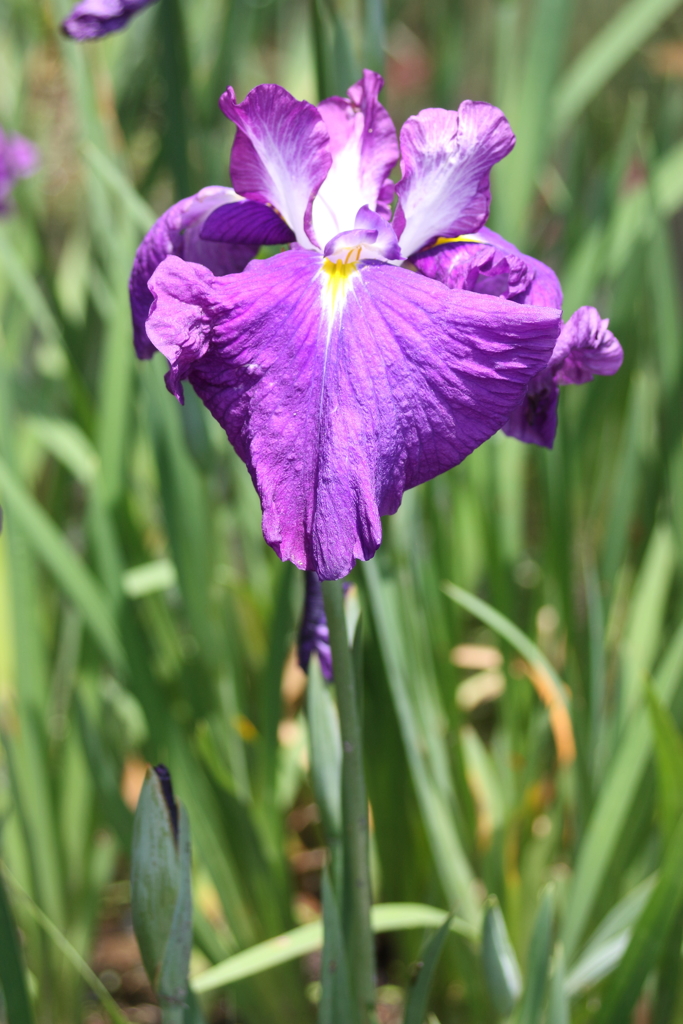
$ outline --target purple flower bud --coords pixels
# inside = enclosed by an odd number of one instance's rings
[[[163,797],[169,813],[174,837],[177,843],[178,837],[178,808],[175,800],[170,772],[168,768],[162,764],[157,764],[153,769],[159,780],[161,787]]]
[[[77,41],[92,40],[124,28],[132,16],[157,0],[80,0],[62,24],[62,29],[65,34]]]
[[[306,571],[306,586],[304,612],[299,637],[299,661],[302,668],[307,671],[311,655],[317,653],[324,678],[328,681],[333,680],[333,667],[328,625],[326,617],[321,584],[315,571]]]

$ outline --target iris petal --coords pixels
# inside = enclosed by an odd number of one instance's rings
[[[404,257],[409,257],[438,236],[452,237],[476,231],[487,219],[490,203],[489,175],[491,167],[509,153],[516,140],[503,113],[490,104],[465,100],[456,112],[437,108],[426,109],[405,121],[400,134],[402,178],[396,187],[400,202],[393,220]]]
[[[453,240],[424,250],[412,256],[412,260],[421,272],[454,288],[462,288],[488,294],[495,294],[513,301],[562,309],[562,289],[556,274],[550,267],[538,260],[521,252],[500,235],[485,227],[461,241]]]
[[[138,248],[132,269],[129,285],[135,347],[139,358],[151,358],[156,350],[147,337],[145,324],[152,302],[152,295],[148,287],[148,280],[156,268],[169,254],[204,265],[217,274],[225,275],[241,271],[258,250],[258,245],[225,244],[201,239],[201,232],[203,224],[212,211],[229,203],[239,204],[244,201],[229,187],[209,186],[169,208],[154,224]]]
[[[147,325],[148,336],[170,361],[169,386],[178,394],[182,378],[188,378],[247,464],[261,498],[264,536],[279,556],[328,580],[345,576],[357,558],[370,559],[381,541],[381,516],[397,511],[404,491],[456,465],[502,425],[521,400],[529,380],[547,364],[558,333],[559,312],[447,288],[420,275],[388,264],[331,265],[316,253],[296,250],[251,263],[240,276],[217,278],[204,268],[169,256],[149,282],[156,300]]]
[[[554,350],[550,365],[554,372],[554,380],[560,384],[579,384],[591,381],[595,375],[612,375],[618,371],[623,361],[623,351],[620,344],[609,328],[609,320],[601,318],[598,310],[593,307],[585,306],[577,310],[563,327]]]
[[[232,149],[230,166],[232,181],[236,191],[247,198],[272,205],[279,212],[294,233],[299,244],[307,248],[316,243],[312,227],[311,211],[314,199],[332,164],[329,135],[322,118],[315,107],[306,101],[298,101],[282,87],[272,84],[256,86],[238,105],[232,86],[220,97],[220,105],[225,116],[235,123],[238,129]]]
[[[332,165],[313,204],[313,222],[317,239],[322,247],[336,234],[354,227],[356,215],[359,209],[366,206],[388,219],[394,189],[389,175],[399,156],[396,130],[390,116],[377,99],[384,82],[379,74],[365,69],[362,78],[348,89],[348,98],[334,97],[325,100],[317,107],[329,133]]]
[[[285,244],[295,241],[294,234],[282,218],[270,207],[263,203],[251,200],[244,200],[240,203],[232,203],[221,206],[212,212],[206,220],[201,232],[201,239],[221,242],[263,245]]]

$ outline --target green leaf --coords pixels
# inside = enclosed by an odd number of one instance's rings
[[[311,752],[311,772],[314,791],[329,838],[340,838],[342,830],[341,785],[342,752],[339,719],[330,688],[323,679],[317,654],[313,654],[308,668],[307,711]]]
[[[504,1016],[509,1015],[518,1001],[522,991],[522,977],[518,962],[509,938],[503,914],[496,898],[490,897],[484,920],[482,944],[482,962],[489,995],[497,1012]]]
[[[563,939],[570,964],[584,931],[605,878],[652,752],[652,732],[647,716],[635,712],[629,721],[602,782],[597,799],[585,830],[579,850],[563,932]],[[679,626],[667,649],[654,678],[653,689],[663,705],[670,705],[680,684],[683,671],[683,626]]]
[[[546,887],[537,913],[529,949],[526,984],[518,1019],[518,1024],[538,1024],[545,994],[552,943],[552,936],[554,912],[554,900],[552,888]]]
[[[657,962],[662,952],[668,935],[683,903],[683,873],[680,866],[683,861],[683,816],[681,816],[665,850],[659,881],[642,915],[637,924],[625,955],[605,992],[601,1009],[596,1018],[596,1024],[621,1024],[628,1019],[647,975]]]
[[[26,975],[16,926],[3,881],[0,876],[0,978],[1,988],[4,993],[9,1024],[33,1024],[34,1017],[26,985]]]
[[[412,778],[439,877],[448,901],[461,909],[463,914],[476,928],[480,925],[481,911],[473,891],[474,874],[459,834],[449,795],[450,777],[447,773],[448,756],[444,748],[436,700],[431,701],[425,678],[420,680],[421,686],[416,689],[403,638],[404,634],[398,612],[398,594],[396,581],[382,577],[375,561],[363,562],[363,574],[368,586],[372,611],[395,709]]]
[[[590,41],[574,60],[558,84],[554,100],[553,120],[556,134],[561,135],[619,70],[640,48],[669,16],[680,6],[681,0],[629,0],[619,10]]]
[[[621,960],[628,946],[632,932],[632,925],[641,914],[651,895],[657,880],[656,875],[651,875],[624,896],[608,913],[595,930],[565,981],[564,985],[567,996],[573,996],[592,987],[613,971]]]
[[[420,957],[422,962],[416,980],[410,990],[405,1011],[404,1024],[423,1024],[427,1014],[430,993],[436,971],[445,943],[450,931],[450,917],[432,937]]]
[[[208,992],[270,969],[274,967],[306,955],[322,947],[323,941],[323,923],[319,921],[303,925],[237,953],[192,978],[192,988],[197,993]],[[476,934],[469,923],[458,917],[453,917],[446,911],[423,904],[408,903],[375,904],[371,909],[372,930],[377,933],[426,928],[440,928],[446,920],[450,921],[450,930],[471,940],[476,939]]]
[[[649,709],[653,727],[659,798],[660,824],[664,840],[668,840],[683,812],[683,789],[680,782],[683,777],[683,739],[670,712],[664,708],[652,690],[648,690]]]
[[[57,582],[78,608],[106,657],[119,669],[125,665],[125,655],[111,609],[98,581],[46,512],[15,475],[5,460],[0,457],[0,497],[8,510],[8,517],[14,517],[31,546],[54,576]]]
[[[327,869],[324,869],[322,880],[322,892],[324,939],[321,976],[322,984],[322,995],[318,1016],[318,1024],[340,1024],[347,1021],[351,1024],[357,1021],[356,1002],[352,994],[344,940],[339,909]]]
[[[553,972],[550,985],[550,991],[548,1005],[547,1024],[570,1024],[570,1004],[568,995],[565,990],[565,962],[564,949],[561,943],[557,943],[553,960]]]

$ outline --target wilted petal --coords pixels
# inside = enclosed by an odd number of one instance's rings
[[[305,101],[298,101],[279,85],[266,84],[255,87],[239,105],[231,86],[221,97],[220,105],[224,115],[236,124],[237,131],[231,154],[231,177],[236,191],[247,198],[272,205],[282,216],[294,233],[300,245],[308,248],[315,239],[311,223],[311,212],[313,201],[332,163],[329,135],[322,118],[315,107]]]
[[[618,371],[623,361],[623,351],[620,344],[609,328],[609,320],[601,318],[597,309],[585,305],[577,310],[563,326],[550,362],[556,384],[579,384],[591,381],[595,375],[612,375]]]
[[[170,254],[205,266],[218,276],[240,272],[258,250],[258,245],[225,244],[201,239],[201,230],[206,218],[217,208],[229,203],[239,204],[244,201],[230,187],[208,186],[195,195],[182,200],[170,208],[156,221],[139,246],[134,262],[129,283],[135,347],[139,358],[151,358],[156,350],[147,338],[145,324],[153,298],[148,287],[148,281],[157,266]]]
[[[154,0],[79,0],[62,24],[62,29],[65,34],[78,41],[91,40],[123,28],[134,14],[156,1]]]
[[[306,575],[304,613],[299,635],[299,663],[304,670],[308,669],[311,655],[317,652],[323,677],[330,682],[333,678],[333,667],[331,646],[322,590],[317,574],[310,570]]]
[[[292,243],[295,239],[294,234],[285,222],[273,208],[263,203],[252,200],[244,200],[239,203],[231,203],[220,206],[208,216],[201,231],[201,238],[205,240],[228,243],[270,245]]]
[[[547,364],[558,333],[559,313],[447,288],[420,275],[385,263],[333,264],[312,252],[293,250],[262,261],[252,261],[240,276],[215,278],[205,269],[170,256],[157,270],[150,284],[156,300],[147,324],[148,336],[171,362],[168,384],[177,393],[185,376],[219,422],[251,472],[262,502],[264,536],[279,556],[328,580],[345,576],[357,558],[371,558],[381,540],[381,515],[395,513],[404,491],[456,465],[503,424],[522,397],[529,380]]]
[[[511,254],[524,262],[532,278],[530,286],[523,300],[527,304],[544,306],[561,309],[563,300],[562,290],[558,277],[551,267],[536,258],[521,253],[515,246],[500,235],[486,227],[477,230],[477,235],[487,244],[493,245],[504,253]]]
[[[559,386],[553,381],[552,371],[546,369],[533,378],[522,401],[512,413],[502,429],[505,433],[524,442],[552,448],[557,428],[557,411],[559,396]]]
[[[313,204],[313,224],[318,243],[322,248],[335,234],[353,228],[358,210],[366,206],[388,218],[394,189],[389,174],[398,159],[399,153],[395,127],[388,113],[377,99],[383,85],[382,76],[366,69],[362,79],[348,89],[348,98],[332,97],[319,104],[318,109],[329,132],[333,162]]]
[[[491,167],[509,153],[516,141],[503,112],[490,104],[466,100],[456,112],[433,107],[426,109],[405,121],[400,133],[402,178],[396,187],[400,202],[393,220],[404,256],[409,257],[438,236],[453,237],[477,231],[487,218],[490,204],[489,176]]]

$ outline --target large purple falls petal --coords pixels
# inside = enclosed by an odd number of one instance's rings
[[[136,254],[129,283],[129,287],[133,324],[134,343],[139,358],[151,358],[156,350],[147,338],[145,324],[153,298],[148,286],[149,279],[156,268],[171,253],[185,260],[202,264],[219,276],[240,272],[258,251],[258,245],[226,244],[202,239],[201,232],[205,221],[216,208],[224,208],[226,204],[240,205],[244,201],[230,188],[219,186],[208,186],[196,194],[173,205],[156,221],[141,243]]]
[[[79,0],[62,24],[62,29],[65,34],[78,41],[92,40],[123,28],[135,14],[156,0]]]
[[[299,244],[308,248],[315,242],[311,212],[314,199],[332,163],[329,134],[317,109],[306,101],[298,101],[282,87],[272,84],[263,84],[252,89],[241,104],[236,102],[234,90],[230,86],[220,99],[221,110],[237,127],[230,165],[232,182],[237,192],[249,199],[272,205],[284,219],[294,233]]]
[[[558,333],[559,312],[447,288],[410,271],[387,264],[333,265],[314,253],[296,250],[251,263],[240,276],[215,278],[207,269],[170,257],[158,268],[149,285],[157,298],[146,326],[149,337],[171,362],[168,385],[177,394],[185,376],[219,422],[250,471],[262,502],[264,537],[280,557],[304,569],[315,569],[321,579],[342,578],[358,559],[371,558],[381,541],[381,516],[397,511],[404,491],[456,465],[500,427],[521,400],[529,380],[547,364]]]

